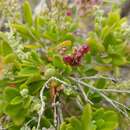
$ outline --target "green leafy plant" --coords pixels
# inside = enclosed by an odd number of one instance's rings
[[[67,16],[68,6],[62,2],[56,0],[52,1],[51,10],[34,16],[29,2],[25,0],[22,7],[23,9],[23,20],[19,22],[11,22],[10,30],[7,32],[0,32],[0,109],[1,124],[3,128],[10,130],[25,130],[29,129],[36,130],[46,129],[69,130],[115,130],[122,127],[120,124],[123,118],[129,121],[129,106],[125,105],[130,93],[129,88],[128,90],[129,81],[125,81],[121,82],[121,80],[111,72],[117,70],[123,66],[129,64],[129,53],[126,49],[128,40],[126,36],[128,30],[122,27],[126,24],[125,20],[119,17],[119,12],[112,12],[107,16],[101,15],[99,20],[99,15],[95,16],[95,28],[90,33],[86,40],[86,36],[85,38],[78,34],[77,36],[79,24],[75,18],[73,13]]]
[[[118,114],[117,116],[116,112],[102,109],[103,108],[98,109],[94,112],[92,112],[92,109],[90,105],[86,105],[83,111],[83,112],[82,116],[78,118],[76,117],[72,117],[67,119],[67,121],[62,124],[61,125],[60,130],[68,130],[66,129],[77,130],[81,129],[84,130],[116,130],[114,129],[118,128]]]
[[[90,32],[90,37],[88,38],[88,42],[91,47],[91,51],[93,55],[95,55],[98,62],[100,63],[107,64],[111,64],[114,66],[118,66],[128,64],[129,62],[127,55],[128,55],[126,51],[127,44],[127,40],[125,34],[126,36],[126,30],[124,30],[126,23],[126,19],[121,19],[119,13],[120,12],[114,11],[116,12],[111,12],[109,13],[107,18],[106,18],[103,16],[99,16],[99,18],[97,17],[96,21],[95,19],[95,24],[94,31],[92,32]]]

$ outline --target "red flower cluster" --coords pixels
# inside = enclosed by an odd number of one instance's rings
[[[70,9],[68,9],[66,13],[67,16],[72,16],[72,10]]]
[[[86,54],[89,50],[89,49],[88,45],[85,44],[83,45],[78,49],[76,48],[73,54],[71,55],[64,56],[63,58],[65,62],[72,66],[75,66],[80,65],[81,60],[85,53]]]

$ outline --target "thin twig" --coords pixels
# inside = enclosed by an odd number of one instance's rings
[[[87,95],[84,91],[82,86],[79,84],[78,85],[80,90],[83,96],[85,101],[91,103],[89,104],[93,105],[93,102],[92,101],[88,99]]]
[[[42,88],[40,92],[41,106],[41,108],[39,112],[39,115],[38,122],[36,130],[38,130],[40,126],[40,123],[42,115],[45,109],[45,104],[43,96],[43,91],[44,93],[45,88],[48,88],[48,83],[52,80],[54,79],[52,78],[51,78],[47,80]]]
[[[56,98],[56,94],[53,100],[52,107],[53,105],[54,118],[54,125],[57,130],[58,121],[57,118],[57,109]]]
[[[109,80],[114,82],[118,82],[119,80],[120,79],[116,79],[112,77],[107,77],[100,75],[94,75],[96,76],[92,76],[79,78],[81,80],[91,80],[104,79]]]
[[[65,86],[69,86],[70,88],[70,85],[63,81],[55,77],[52,77],[46,81],[41,90],[40,93],[41,107],[40,111],[39,112],[38,122],[36,130],[38,130],[40,126],[40,124],[41,118],[44,112],[45,108],[45,104],[43,96],[43,91],[44,93],[45,88],[48,88],[48,83],[53,80],[55,80],[65,85]]]
[[[107,101],[116,109],[120,112],[126,117],[129,119],[129,118],[128,114],[121,109],[108,97],[104,94],[102,93],[98,93]]]
[[[25,126],[25,130],[31,122],[35,120],[35,118],[30,119],[24,126]]]
[[[60,124],[61,123],[64,121],[62,111],[61,104],[62,103],[58,102],[58,111],[60,120]]]
[[[101,96],[108,102],[116,109],[129,119],[130,119],[128,116],[129,115],[125,113],[127,112],[125,112],[121,109],[108,97],[100,91],[98,91],[100,90],[96,88],[91,85],[87,84],[84,82],[80,80],[78,80],[74,78],[71,77],[72,80],[83,85],[87,87],[93,91],[96,92]]]
[[[130,108],[127,106],[115,100],[111,100],[114,102],[119,105],[128,110],[130,110]]]
[[[65,85],[66,86],[71,87],[71,85],[55,77],[52,77],[53,79]]]
[[[78,106],[81,111],[83,110],[83,105],[81,104],[80,97],[78,95],[76,98],[76,102]]]
[[[107,92],[120,93],[126,93],[130,94],[130,90],[123,90],[111,89],[97,89],[102,92]]]

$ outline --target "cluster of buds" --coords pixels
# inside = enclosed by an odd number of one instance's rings
[[[82,45],[79,49],[75,48],[74,53],[70,54],[72,55],[67,55],[63,57],[64,62],[65,62],[70,65],[72,66],[76,66],[80,65],[81,61],[81,60],[86,53],[89,53],[87,52],[91,49],[87,46],[89,45],[83,44],[85,45]]]
[[[19,10],[21,6],[20,7],[19,0],[0,0],[0,13],[1,11],[0,16],[1,18],[2,16],[6,18],[8,17],[13,18],[14,18],[13,15],[14,17]]]
[[[71,9],[67,9],[66,15],[70,17],[72,16],[72,10]]]
[[[79,16],[83,16],[88,12],[91,10],[94,5],[101,4],[102,2],[102,0],[74,0],[76,6],[78,11]]]

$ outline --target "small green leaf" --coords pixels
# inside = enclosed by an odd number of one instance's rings
[[[5,33],[0,32],[0,55],[5,56],[11,53],[13,53],[13,51],[9,44],[8,39],[7,41],[8,38],[3,34]]]
[[[72,71],[72,67],[70,65],[66,65],[65,70],[65,74],[70,74]]]
[[[113,67],[109,66],[97,65],[93,67],[95,68],[94,69],[99,72],[109,72],[113,69],[111,68]]]
[[[25,20],[27,24],[31,26],[33,23],[32,10],[29,2],[27,1],[25,1],[23,5],[23,9],[24,19]]]
[[[27,114],[26,110],[23,109],[23,111],[22,109],[20,113],[19,111],[19,114],[14,117],[12,117],[13,121],[17,127],[18,126],[19,126],[23,124],[25,120],[25,118],[27,115],[25,114]]]
[[[87,70],[86,70],[85,74],[88,76],[92,76],[96,74],[97,74],[97,73],[96,69],[89,69]]]
[[[39,69],[34,66],[27,66],[29,67],[21,68],[21,69],[18,74],[18,75],[22,77],[26,77],[30,76],[31,77],[35,75],[39,75],[40,73]]]
[[[116,112],[112,111],[108,111],[104,113],[104,117],[103,117],[105,121],[118,122],[118,116]]]
[[[109,26],[107,25],[104,27],[103,28],[101,34],[101,38],[104,39],[105,39],[105,37],[109,34],[110,30]]]
[[[22,102],[22,97],[21,96],[17,96],[15,97],[11,100],[10,104],[13,105],[21,104]]]
[[[96,87],[101,89],[105,87],[106,83],[106,80],[104,79],[100,79],[96,81],[96,86],[95,84]]]
[[[44,116],[41,120],[41,124],[43,128],[44,127],[49,128],[51,124],[49,120],[50,119],[48,119],[45,117]]]
[[[99,119],[103,118],[104,114],[104,109],[102,108],[98,109],[97,109],[93,116],[93,119],[96,120],[101,120]]]
[[[26,109],[30,107],[31,103],[33,98],[30,96],[24,99],[24,106],[22,106]]]
[[[11,117],[16,117],[14,116],[20,115],[18,114],[22,112],[22,106],[18,104],[19,105],[8,105],[6,106],[4,112],[5,110],[5,113]]]
[[[113,64],[118,66],[122,65],[127,64],[127,62],[126,57],[118,56],[113,56],[112,63]]]
[[[15,127],[13,123],[13,126],[9,127],[8,130],[20,130],[20,127],[16,126]]]
[[[60,69],[64,69],[65,67],[65,65],[62,59],[58,56],[54,56],[53,63],[54,66]]]
[[[120,21],[120,16],[118,11],[114,11],[116,12],[110,12],[108,18],[108,24],[112,26],[114,23],[115,25],[115,23]]]
[[[97,125],[98,129],[101,129],[105,123],[105,122],[102,118],[101,120],[101,116],[100,119],[96,121],[96,127]],[[100,114],[102,114],[101,112]]]
[[[34,63],[38,64],[42,64],[43,63],[41,59],[40,58],[40,57],[36,52],[32,51],[31,53],[31,57]]]
[[[106,57],[101,59],[103,63],[108,64],[110,64],[112,62],[112,58],[110,57]]]
[[[4,62],[5,64],[14,63],[14,62],[16,59],[16,55],[13,53],[8,54],[4,59]]]
[[[10,102],[13,98],[20,95],[18,90],[15,88],[10,87],[6,87],[4,91],[4,96],[6,100],[6,101]]]
[[[91,37],[87,40],[89,47],[90,45],[91,51],[92,54],[96,54],[98,52],[104,52],[105,50],[104,46],[103,46],[102,42],[92,37],[91,39]]]
[[[67,124],[66,126],[66,130],[76,130],[70,125],[72,124]]]
[[[92,57],[90,53],[88,53],[85,57],[85,59],[87,63],[91,63],[92,59]]]
[[[66,130],[66,123],[64,121],[60,126],[60,130]]]
[[[0,115],[4,112],[4,108],[5,102],[4,104],[4,99],[3,95],[0,94],[0,109],[1,107],[0,111]]]
[[[113,122],[109,121],[111,122],[105,122],[104,125],[103,125],[101,130],[114,130],[118,128],[118,123],[117,122]]]
[[[29,84],[29,91],[31,94],[35,94],[43,87],[44,81],[43,80],[39,80],[34,82],[33,82]]]
[[[83,130],[91,130],[91,125],[92,121],[91,123],[92,119],[92,113],[91,104],[90,106],[89,104],[85,106],[81,120],[82,120],[82,126]]]
[[[12,27],[16,29],[19,33],[26,35],[30,35],[29,34],[28,30],[25,25],[16,24],[12,24]]]
[[[80,120],[76,119],[78,118],[72,117],[70,118],[70,122],[72,126],[74,129],[75,130],[81,130],[82,129]]]
[[[8,39],[3,32],[0,32],[0,40],[1,38],[4,42],[8,43]]]

